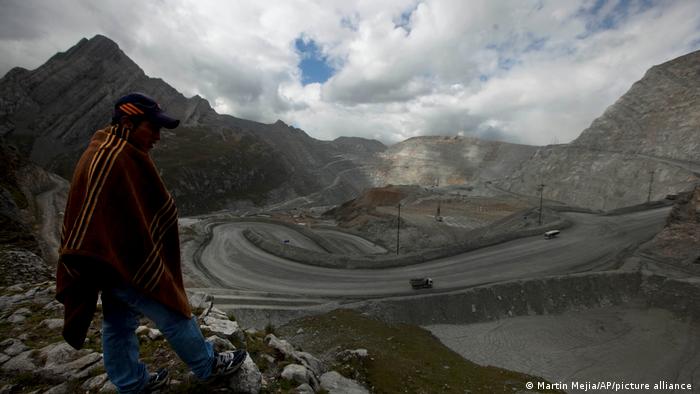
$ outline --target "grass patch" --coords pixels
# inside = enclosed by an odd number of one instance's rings
[[[375,393],[393,393],[397,392],[414,393],[463,393],[468,390],[473,393],[499,393],[525,390],[525,383],[531,381],[545,381],[541,378],[490,366],[482,366],[466,360],[445,346],[428,331],[416,326],[401,324],[390,324],[369,318],[351,310],[336,310],[327,314],[299,319],[279,328],[283,336],[294,338],[294,342],[302,345],[310,352],[327,359],[333,359],[339,350],[363,348],[368,350],[369,356],[362,360],[339,361],[331,368],[346,376],[361,381]],[[297,328],[303,328],[303,334],[295,335]]]

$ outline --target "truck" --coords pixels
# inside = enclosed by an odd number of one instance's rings
[[[413,289],[430,288],[434,287],[433,286],[433,280],[430,278],[413,278],[409,280],[409,282]]]
[[[559,230],[551,230],[544,233],[544,238],[546,239],[550,239],[554,238],[558,236],[560,232]]]

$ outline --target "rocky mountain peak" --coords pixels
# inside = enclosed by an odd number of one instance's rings
[[[633,153],[684,161],[695,161],[700,150],[700,140],[696,137],[700,122],[700,51],[696,51],[651,68],[647,71],[642,79],[633,84],[631,88],[590,125],[571,145],[575,147],[585,147],[605,151]]]

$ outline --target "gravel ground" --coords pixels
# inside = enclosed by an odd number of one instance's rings
[[[553,382],[589,382],[606,381],[654,384],[659,381],[700,385],[700,323],[678,320],[672,313],[662,309],[650,309],[640,306],[598,308],[584,311],[571,311],[560,315],[528,316],[468,325],[434,325],[426,327],[446,345],[467,359],[483,365],[490,365],[544,377]],[[569,388],[566,392],[584,392]],[[693,387],[693,392],[700,392],[700,387]],[[692,392],[687,390],[669,391],[664,392]]]

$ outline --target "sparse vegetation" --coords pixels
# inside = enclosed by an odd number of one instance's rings
[[[312,353],[322,355],[327,360],[333,363],[332,368],[347,377],[360,380],[375,393],[405,392],[410,393],[464,393],[467,389],[472,393],[484,393],[511,392],[525,389],[525,382],[543,379],[520,373],[489,366],[481,366],[466,360],[443,345],[429,332],[416,326],[400,324],[389,324],[369,318],[351,310],[337,310],[324,315],[303,318],[281,327],[279,331],[295,343],[300,343]],[[366,348],[369,354],[367,358],[353,358],[349,360],[337,360],[336,355],[340,350]],[[299,328],[303,328],[303,334],[294,334]]]

